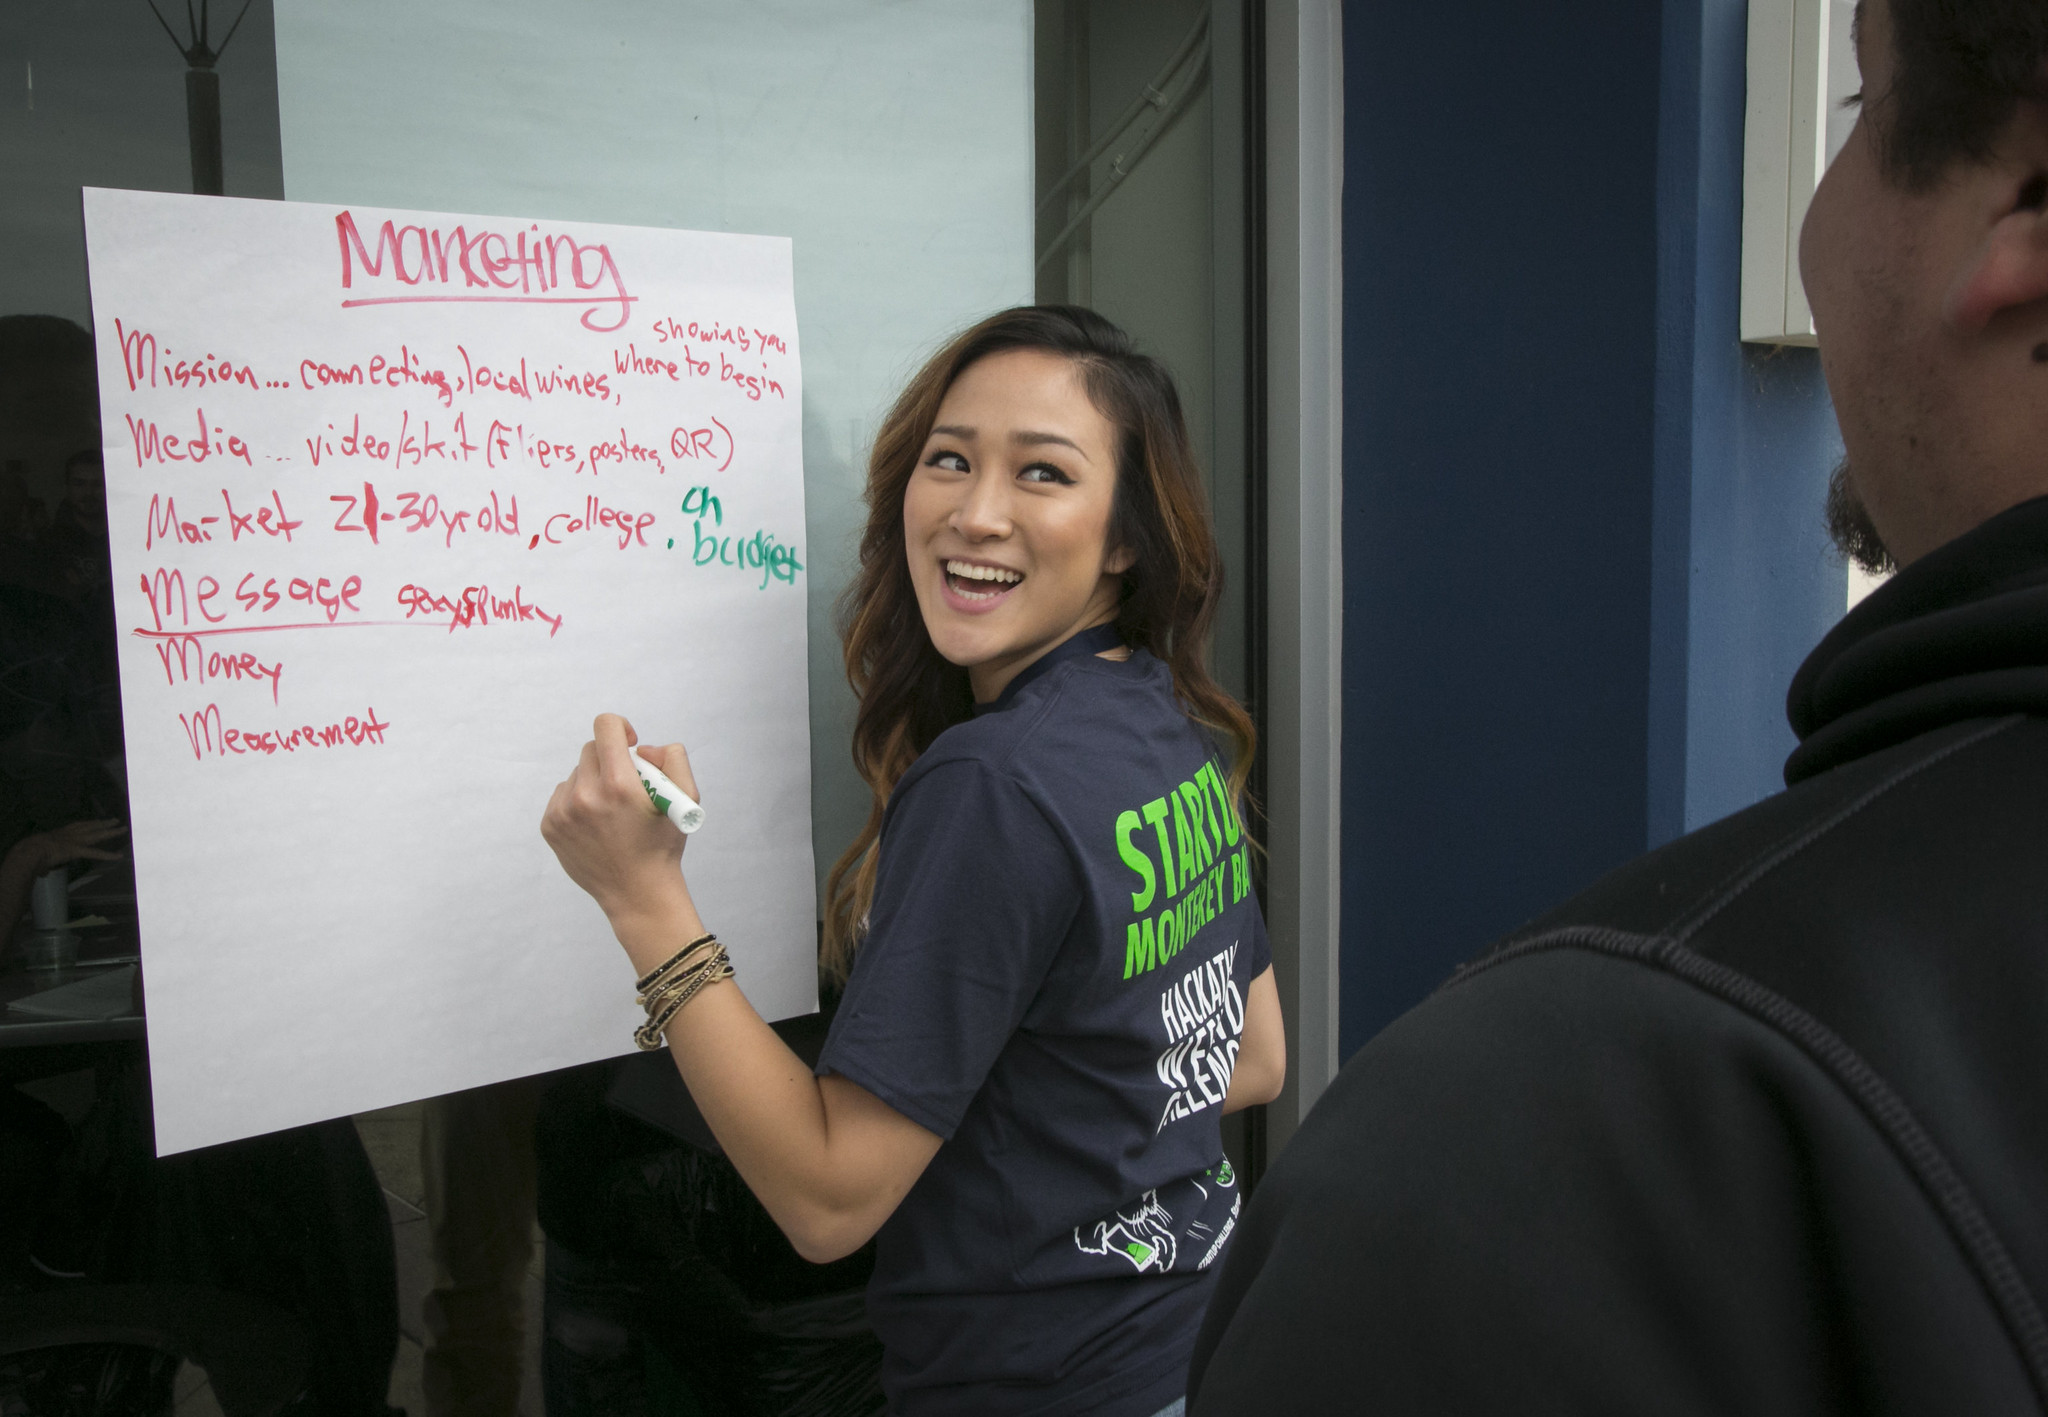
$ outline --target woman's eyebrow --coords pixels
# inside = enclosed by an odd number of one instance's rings
[[[964,425],[936,425],[931,430],[931,435],[943,435],[971,441],[977,437],[977,429]]]
[[[1013,441],[1023,446],[1039,446],[1053,444],[1064,446],[1071,449],[1082,457],[1084,461],[1092,461],[1081,447],[1071,439],[1055,433],[1036,431],[1020,431],[1013,435]]]

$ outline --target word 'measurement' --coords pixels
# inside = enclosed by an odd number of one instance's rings
[[[361,717],[350,715],[326,725],[299,724],[268,728],[226,727],[219,704],[213,702],[193,714],[177,714],[196,759],[257,754],[266,756],[303,750],[382,745],[390,723],[380,720],[372,707]]]

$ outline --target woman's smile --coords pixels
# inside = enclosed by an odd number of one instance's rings
[[[977,614],[990,610],[1021,584],[1024,578],[1022,573],[995,565],[957,558],[942,561],[946,588],[964,613]]]

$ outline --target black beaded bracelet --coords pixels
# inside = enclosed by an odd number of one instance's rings
[[[668,1007],[673,1000],[686,991],[693,992],[698,982],[725,962],[723,947],[715,944],[705,951],[702,958],[637,998],[651,1019]]]
[[[694,951],[676,967],[667,971],[651,985],[636,996],[636,1001],[651,1013],[659,1007],[662,999],[723,953],[723,948],[715,939]]]
[[[636,994],[644,995],[665,976],[674,970],[694,951],[705,944],[717,942],[715,934],[707,932],[689,942],[663,963],[636,981]]]
[[[719,946],[712,957],[691,971],[689,977],[674,983],[673,987],[662,992],[648,1004],[649,1021],[634,1031],[635,1044],[643,1051],[652,1051],[662,1046],[664,1030],[697,993],[709,984],[736,977],[723,947]]]

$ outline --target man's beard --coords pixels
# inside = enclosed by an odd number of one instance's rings
[[[1853,484],[1848,458],[1844,457],[1830,476],[1824,511],[1826,530],[1834,546],[1844,558],[1872,576],[1888,575],[1896,569],[1896,562],[1883,543],[1866,507]]]

